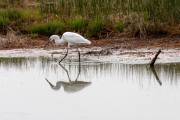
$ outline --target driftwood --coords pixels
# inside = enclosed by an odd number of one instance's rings
[[[156,62],[158,56],[161,52],[161,49],[159,49],[159,50],[151,61],[150,64],[151,67],[153,67],[155,62]]]
[[[161,52],[161,50],[160,48],[154,57],[151,61],[150,64],[150,68],[156,79],[160,86],[162,85],[162,83],[158,76],[154,67],[154,63],[156,62],[157,58]]]

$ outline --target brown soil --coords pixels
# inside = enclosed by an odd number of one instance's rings
[[[112,48],[110,47],[117,49],[121,48],[122,49],[137,49],[144,48],[151,49],[156,48],[167,49],[180,48],[180,37],[178,36],[174,37],[159,37],[161,38],[154,37],[142,39],[138,38],[122,37],[117,37],[102,39],[91,39],[92,43],[91,45],[85,46],[84,45],[80,47],[85,47],[89,48],[93,47]],[[13,46],[13,44],[11,44],[8,48],[8,46],[4,48],[0,48],[1,49],[7,49],[24,48],[44,48],[48,40],[48,37],[39,37],[37,38],[33,38],[35,39],[28,40],[28,42],[21,43],[20,45],[17,44]],[[59,46],[49,45],[45,47],[49,49],[52,48],[63,48],[66,46]]]
[[[104,46],[110,47],[114,47],[126,49],[133,49],[146,48],[150,48],[148,49],[153,48],[180,48],[180,38],[176,37],[176,38],[167,37],[164,37],[160,38],[151,38],[147,39],[133,38],[119,38],[109,39],[97,40],[93,41],[92,47],[93,46],[105,47]]]
[[[109,48],[110,47],[120,49],[118,48],[127,49],[136,49],[145,48],[149,49],[158,48],[167,49],[180,48],[180,37],[170,37],[152,38],[141,39],[139,38],[130,38],[126,37],[120,38],[115,37],[117,38],[97,39],[99,40],[94,39],[90,40],[92,41],[92,44],[87,46],[80,46],[83,47],[88,47],[86,48],[95,47]],[[41,47],[45,45],[48,39],[49,38],[39,38],[34,40],[33,44],[37,46],[35,47]],[[55,47],[60,48],[64,47],[66,46],[57,46]],[[50,48],[54,47],[55,46],[51,45],[47,47]]]

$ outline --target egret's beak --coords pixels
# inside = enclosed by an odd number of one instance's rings
[[[45,49],[50,43],[50,41],[47,41],[47,42],[44,46]]]
[[[56,42],[54,40],[50,41],[49,39],[46,44],[44,46],[45,49],[48,45],[49,47],[49,44],[54,44]]]

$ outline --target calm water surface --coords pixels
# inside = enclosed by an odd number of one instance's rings
[[[130,65],[114,63],[104,63],[89,61],[85,61],[82,63],[81,72],[76,82],[73,82],[76,78],[79,72],[78,64],[75,62],[67,62],[63,64],[64,68],[56,63],[45,58],[0,58],[0,120],[101,120],[158,120],[179,120],[180,116],[179,112],[180,108],[180,64],[166,64],[156,65],[154,70],[149,68],[147,65]]]

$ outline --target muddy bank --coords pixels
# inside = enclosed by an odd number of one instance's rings
[[[110,38],[95,40],[97,39],[90,39],[92,42],[92,44],[87,46],[80,46],[81,51],[82,55],[82,59],[99,61],[104,62],[116,62],[132,64],[140,64],[149,63],[152,58],[154,55],[158,50],[158,49],[162,49],[162,53],[160,55],[157,60],[157,63],[173,63],[180,62],[180,37],[177,36],[161,37],[160,38],[154,37],[144,39],[136,38],[131,38],[123,36],[118,36]],[[46,47],[44,47],[48,40],[48,37],[40,37],[35,39],[31,39],[26,37],[22,37],[20,38],[16,36],[13,35],[15,34],[11,34],[10,33],[9,38],[2,38],[3,42],[1,41],[0,53],[0,57],[37,57],[41,56],[46,57],[50,57],[53,52],[53,56],[58,58],[63,56],[65,52],[64,48],[67,46],[63,45],[65,46],[58,46],[50,45]],[[72,48],[69,53],[69,57],[66,59],[76,59],[77,55],[76,50],[75,48]],[[2,47],[2,45],[10,45],[8,46]]]
[[[136,49],[132,50],[120,49],[102,49],[101,47],[97,47],[89,48],[82,47],[81,49],[81,53],[82,53],[81,57],[83,60],[84,61],[90,61],[109,62],[115,62],[129,64],[145,64],[149,63],[158,50],[159,49]],[[65,50],[63,49],[38,49],[14,49],[12,50],[1,50],[0,53],[0,57],[52,57],[52,53],[54,58],[58,58],[60,59],[65,54]],[[156,63],[180,63],[180,49],[178,48],[174,49],[162,49],[162,53],[159,55]],[[76,49],[71,49],[67,58],[67,60],[77,60],[77,56]],[[103,51],[103,52],[100,51],[104,50]]]
[[[91,38],[87,38],[93,43],[91,45],[85,46],[81,46],[83,49],[83,47],[90,48],[96,47],[107,48],[112,47],[110,48],[123,49],[131,50],[136,49],[154,49],[158,48],[165,49],[171,49],[180,48],[180,36],[176,35],[177,36],[163,36],[159,37],[155,36],[148,37],[143,39],[144,38],[139,38],[129,37],[126,35],[120,34],[118,34],[111,37],[102,39]],[[16,49],[20,49],[25,48],[25,49],[44,48],[45,46],[47,47],[44,49],[63,48],[66,46],[57,46],[53,45],[46,46],[48,39],[48,37],[44,36],[38,37],[33,39],[27,36],[19,35],[14,34],[16,33],[10,32],[5,36],[0,35],[0,50]]]

